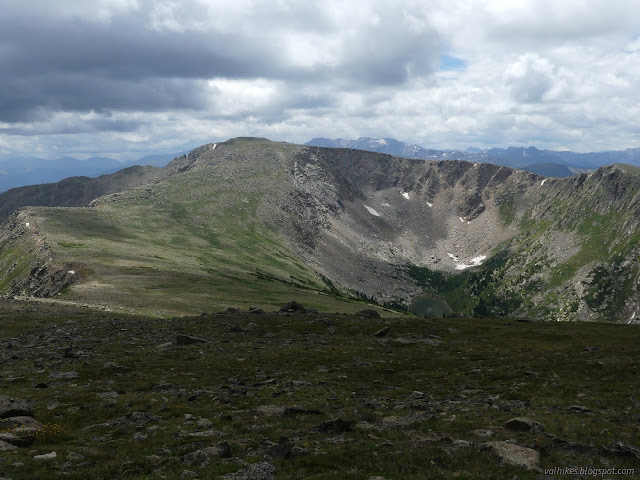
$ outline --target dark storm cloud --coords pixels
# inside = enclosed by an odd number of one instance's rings
[[[19,126],[4,128],[0,128],[0,133],[25,136],[36,135],[66,135],[84,133],[107,132],[136,132],[140,127],[142,123],[133,121],[114,120],[106,118],[83,119],[76,117],[59,121],[40,124],[33,126]]]
[[[143,2],[141,8],[110,16],[106,22],[79,15],[59,15],[55,3],[27,1],[22,6],[13,3],[0,18],[0,121],[9,122],[45,121],[56,112],[158,111],[187,109],[204,110],[209,108],[208,98],[212,93],[205,80],[213,78],[242,79],[263,78],[325,87],[327,83],[338,82],[338,89],[357,89],[359,85],[396,85],[405,82],[411,74],[430,72],[438,56],[439,43],[434,32],[414,32],[398,28],[403,16],[396,12],[386,13],[382,21],[365,26],[352,35],[343,36],[326,11],[314,6],[294,6],[281,11],[266,3],[247,11],[246,25],[240,20],[234,28],[219,28],[207,25],[206,8],[197,2],[174,6],[169,16],[157,17],[158,2]],[[325,38],[330,61],[319,60],[306,65],[287,53],[295,50],[297,35],[316,35],[316,50],[308,55],[321,55]],[[328,102],[325,94],[307,96],[309,106],[317,97],[319,106]],[[200,20],[206,23],[196,28],[183,28],[179,21],[196,22]],[[280,108],[287,108],[286,100]]]
[[[273,74],[265,61],[265,55],[255,55],[257,48],[252,52],[254,57],[249,58],[248,47],[239,40],[221,36],[204,38],[200,35],[175,36],[168,34],[154,34],[140,30],[140,25],[122,25],[96,26],[76,23],[48,25],[35,29],[15,22],[8,24],[6,17],[0,24],[0,121],[27,121],[40,119],[49,111],[84,111],[108,109],[154,111],[165,109],[201,109],[206,107],[205,93],[206,85],[197,79],[219,76],[235,78],[249,78],[258,74]],[[231,55],[228,45],[233,45],[235,55]]]

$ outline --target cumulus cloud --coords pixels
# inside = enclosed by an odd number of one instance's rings
[[[548,60],[540,57],[536,54],[526,54],[519,57],[517,61],[508,66],[505,72],[505,81],[511,88],[513,99],[519,102],[541,102],[546,93],[550,90],[554,83],[554,67]]]
[[[169,149],[241,135],[256,135],[301,142],[316,136],[390,136],[436,148],[528,144],[551,148],[566,146],[579,151],[637,146],[638,92],[640,88],[640,5],[631,0],[610,1],[494,0],[391,0],[306,2],[250,0],[98,0],[94,2],[25,0],[4,6],[0,22],[0,147],[5,156],[54,150],[98,154]]]

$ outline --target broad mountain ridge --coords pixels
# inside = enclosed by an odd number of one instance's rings
[[[251,138],[240,138],[204,146],[176,159],[143,184],[94,199],[87,208],[25,207],[10,215],[0,231],[0,292],[11,295],[34,295],[117,310],[157,314],[196,313],[227,305],[230,298],[266,309],[296,296],[315,308],[354,308],[350,297],[396,308],[408,308],[418,296],[445,303],[455,315],[504,316],[552,320],[635,322],[640,305],[638,256],[640,247],[640,168],[617,164],[565,178],[546,178],[537,174],[500,165],[460,160],[419,160],[348,148],[304,146]]]

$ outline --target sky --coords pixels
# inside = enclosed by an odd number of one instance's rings
[[[99,156],[128,160],[152,153],[180,151],[202,144],[240,136],[257,136],[302,144],[314,137],[338,138],[389,137],[431,148],[504,147],[511,145],[586,152],[640,147],[640,4],[637,0],[308,0],[94,0],[88,3],[75,0],[0,0],[0,159],[24,157]]]

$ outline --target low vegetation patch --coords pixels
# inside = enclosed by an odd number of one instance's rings
[[[559,467],[637,468],[640,412],[636,381],[640,364],[640,329],[631,325],[556,323],[464,318],[428,320],[413,317],[383,318],[367,315],[303,313],[296,306],[281,312],[240,312],[165,319],[123,315],[39,302],[4,301],[0,306],[4,326],[0,333],[0,395],[27,401],[33,408],[33,420],[43,426],[34,433],[14,432],[19,436],[31,436],[34,444],[0,451],[1,476],[17,480],[40,478],[91,479],[225,478],[225,474],[241,472],[236,478],[250,478],[248,472],[262,472],[262,478],[289,479],[418,479],[439,478],[534,479],[547,469]],[[503,453],[524,453],[534,463],[527,469],[504,458]],[[8,434],[14,429],[2,418],[0,427]]]

